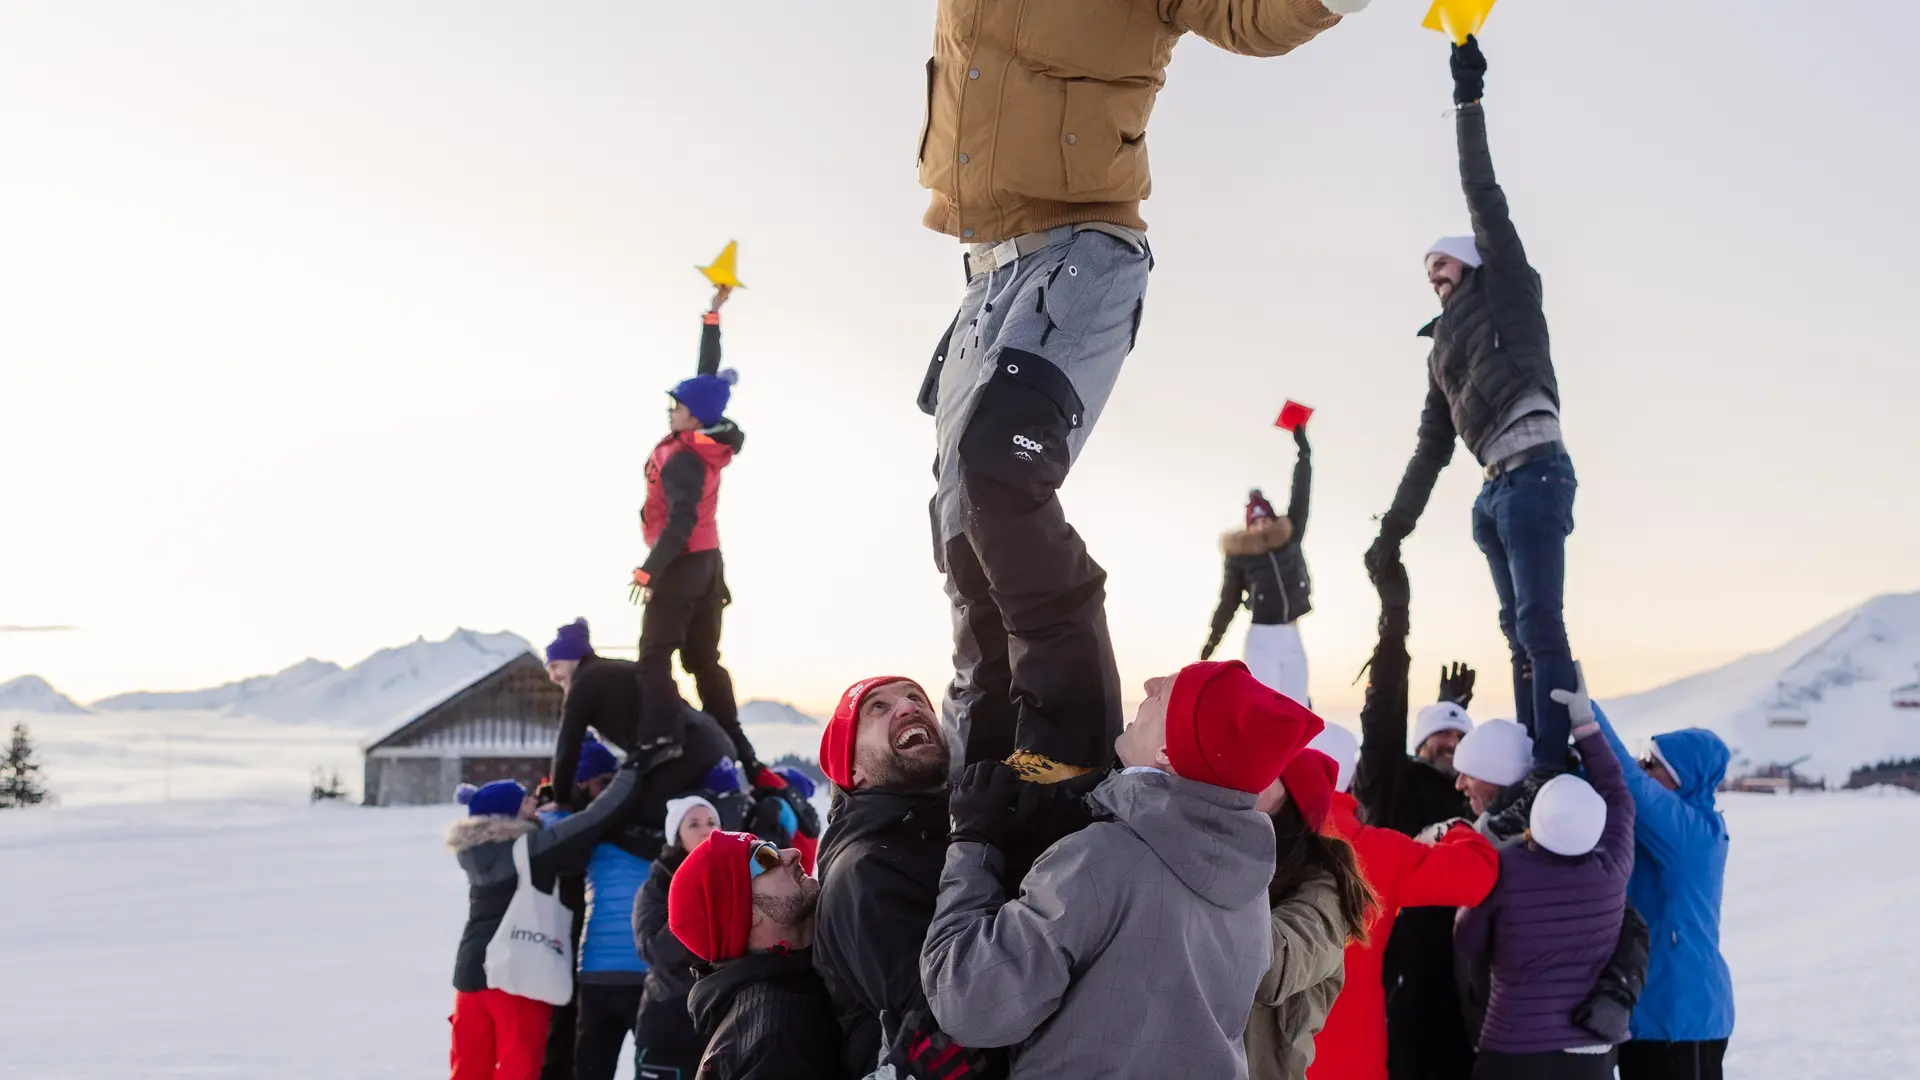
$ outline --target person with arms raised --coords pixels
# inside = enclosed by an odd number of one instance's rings
[[[1249,608],[1251,620],[1245,643],[1245,659],[1250,671],[1266,685],[1302,703],[1309,703],[1307,659],[1296,621],[1311,610],[1311,583],[1301,547],[1306,529],[1311,490],[1311,452],[1304,421],[1292,429],[1297,451],[1287,514],[1281,518],[1257,488],[1250,492],[1245,514],[1246,528],[1223,536],[1220,544],[1225,557],[1221,594],[1201,660],[1210,659],[1240,607]]]

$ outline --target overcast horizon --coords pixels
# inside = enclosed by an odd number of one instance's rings
[[[378,649],[465,628],[515,631],[540,649],[558,625],[584,614],[602,645],[632,646],[642,458],[664,430],[664,389],[691,372],[708,289],[693,269],[737,238],[744,289],[725,308],[726,361],[742,373],[731,414],[749,435],[721,490],[720,528],[733,595],[722,652],[743,698],[776,697],[820,715],[844,685],[882,669],[944,680],[950,622],[926,533],[933,431],[912,396],[961,293],[957,243],[924,230],[913,165],[934,2],[861,5],[854,14],[744,0],[727,12],[596,2],[535,10],[501,0],[182,5],[36,0],[0,9],[0,316],[0,445],[12,518],[0,534],[0,624],[81,629],[0,633],[0,682],[32,672],[83,703],[126,691],[194,689],[279,670],[307,656],[349,665]],[[1883,2],[1818,21],[1779,0],[1727,12],[1630,0],[1609,6],[1502,3],[1484,32],[1491,153],[1545,292],[1578,492],[1567,582],[1568,636],[1601,693],[1643,690],[1779,644],[1876,595],[1919,590],[1920,367],[1907,314],[1920,287],[1920,221],[1907,190],[1920,159],[1920,7]],[[1462,231],[1444,38],[1418,28],[1426,2],[1378,1],[1289,57],[1254,61],[1185,39],[1151,121],[1155,196],[1144,205],[1157,258],[1138,347],[1062,498],[1109,577],[1109,617],[1127,686],[1196,659],[1219,588],[1218,533],[1237,524],[1249,486],[1283,504],[1294,448],[1271,420],[1288,397],[1314,405],[1315,495],[1305,544],[1316,610],[1302,621],[1317,704],[1354,706],[1378,608],[1359,562],[1414,445],[1426,353],[1412,332],[1437,310],[1419,261],[1434,236]],[[1479,715],[1511,708],[1492,586],[1466,524],[1479,475],[1460,449],[1405,550],[1412,583],[1416,697],[1451,658],[1481,668]],[[1220,654],[1239,655],[1243,613]]]

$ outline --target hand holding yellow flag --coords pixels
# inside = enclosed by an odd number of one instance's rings
[[[1464,44],[1468,36],[1477,34],[1483,25],[1495,0],[1435,0],[1421,25],[1425,28],[1448,34],[1455,44]]]
[[[744,284],[737,278],[736,266],[737,256],[737,241],[730,241],[711,265],[697,268],[714,286],[730,288],[745,288]]]

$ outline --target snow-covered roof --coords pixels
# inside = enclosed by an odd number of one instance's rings
[[[515,664],[526,662],[540,668],[538,657],[525,650],[494,659],[489,666],[472,674],[457,684],[438,690],[429,698],[419,699],[415,705],[400,712],[392,722],[362,743],[363,750],[370,750],[399,741],[412,729],[449,704]],[[526,736],[517,733],[502,734],[504,741],[523,742]]]

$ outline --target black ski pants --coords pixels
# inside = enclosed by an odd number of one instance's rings
[[[682,554],[653,579],[650,598],[643,611],[637,670],[642,705],[637,743],[642,747],[676,738],[682,701],[671,668],[677,651],[683,667],[694,678],[702,710],[731,732],[738,728],[738,711],[730,675],[719,661],[723,609],[730,601],[721,553],[716,549]]]
[[[554,1007],[548,1029],[548,1037],[540,1080],[574,1080],[574,1031],[578,994],[566,1004]],[[585,880],[583,875],[565,874],[556,878],[556,890],[562,903],[571,911],[574,953],[577,957],[584,928]]]
[[[1674,1042],[1633,1040],[1618,1048],[1620,1080],[1723,1080],[1722,1062],[1729,1040]]]
[[[1614,1073],[1614,1052],[1599,1054],[1578,1054],[1562,1051],[1525,1054],[1509,1054],[1484,1050],[1479,1053],[1473,1074],[1473,1080],[1612,1080]]]
[[[635,1032],[644,987],[642,983],[620,984],[602,984],[583,981],[578,985],[574,1050],[574,1080],[614,1080],[618,1067],[622,1047],[628,1035]],[[636,1062],[638,1058],[638,1046],[636,1037]]]

